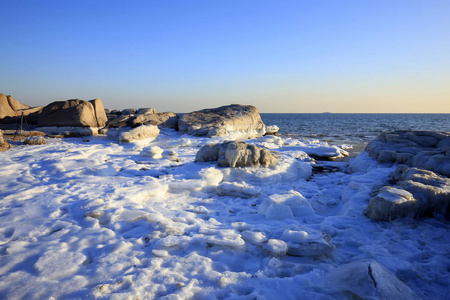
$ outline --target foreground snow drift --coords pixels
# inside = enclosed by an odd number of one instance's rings
[[[48,139],[46,145],[20,146],[0,154],[0,299],[87,298],[119,299],[134,298],[196,299],[227,298],[247,299],[346,298],[386,295],[386,291],[397,290],[428,299],[444,298],[448,292],[448,272],[450,244],[449,224],[439,219],[401,219],[388,223],[371,221],[363,215],[374,187],[383,185],[396,167],[378,167],[370,157],[362,155],[352,167],[363,172],[345,173],[346,162],[318,162],[324,166],[339,171],[312,175],[313,160],[303,150],[315,147],[313,141],[305,148],[305,141],[268,137],[246,141],[277,153],[278,162],[273,167],[227,168],[208,162],[194,163],[197,152],[207,143],[218,143],[224,140],[184,136],[170,130],[162,130],[157,139],[120,144],[103,136],[91,137],[89,142],[78,139]],[[377,261],[372,269],[379,285],[375,291],[372,286],[353,288],[362,278],[341,275],[354,269],[366,270],[367,265],[355,263],[367,259]],[[333,152],[335,148],[325,150],[326,144],[317,144],[318,152]],[[396,280],[380,280],[386,274]]]

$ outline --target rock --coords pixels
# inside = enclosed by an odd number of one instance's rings
[[[165,112],[163,113],[150,113],[132,114],[122,115],[109,121],[107,126],[110,128],[133,127],[137,127],[141,125],[153,125],[161,127],[176,129],[178,124],[178,117],[175,113],[169,112]]]
[[[400,217],[418,217],[431,214],[435,212],[440,213],[446,213],[450,206],[450,179],[446,177],[440,176],[431,171],[415,168],[411,168],[401,165],[390,175],[395,185],[383,187],[376,196],[371,199],[365,213],[370,219],[388,221]]]
[[[136,127],[142,125],[155,125],[161,127],[176,129],[178,124],[178,117],[175,113],[169,112],[164,112],[166,113],[140,114],[136,115],[130,118],[128,122],[129,126]]]
[[[272,126],[266,126],[266,131],[265,135],[276,135],[279,130],[279,127],[275,125],[270,125]]]
[[[255,106],[234,104],[232,105],[224,106],[217,108],[203,110],[185,114],[178,120],[178,127],[180,132],[196,136],[206,136],[210,137],[223,136],[230,136],[242,138],[253,138],[263,136],[266,132],[264,123],[262,121],[258,111]]]
[[[109,138],[116,139],[120,142],[127,143],[133,142],[144,139],[148,139],[152,140],[158,137],[160,131],[157,126],[151,125],[143,125],[132,129],[128,127],[113,129],[108,129],[107,135]]]
[[[121,115],[125,115],[136,114],[137,110],[133,108],[127,108],[129,109],[124,109],[121,111]]]
[[[384,186],[380,191],[375,197],[371,198],[368,206],[364,212],[367,216],[373,220],[391,220],[401,216],[405,216],[414,217],[417,213],[417,204],[412,194],[405,190],[400,189],[387,186]]]
[[[7,150],[11,147],[9,143],[4,139],[2,130],[0,130],[0,153],[1,151],[5,151]]]
[[[106,115],[105,109],[101,100],[97,98],[97,99],[92,100],[88,101],[93,105],[96,119],[97,119],[97,122],[98,126],[96,127],[104,127],[108,119]]]
[[[136,111],[136,114],[155,114],[157,113],[156,109],[152,108],[141,108]]]
[[[20,122],[20,117],[21,119],[22,114],[26,117],[26,121],[30,124],[36,124],[39,115],[44,107],[35,107],[33,108],[27,105],[23,104],[18,101],[14,99],[9,94],[8,96],[0,93],[0,121],[3,123],[16,123]]]
[[[46,106],[39,117],[37,125],[41,127],[57,126],[60,127],[102,127],[105,125],[107,118],[101,100],[98,99],[87,101],[76,99],[54,102]]]
[[[350,293],[351,298],[365,299],[383,299],[387,300],[394,299],[406,299],[404,300],[420,299],[420,297],[404,283],[391,272],[374,260],[361,260],[338,267],[327,274],[326,281],[329,288],[334,292],[341,292]],[[344,298],[340,295],[335,298]]]
[[[44,137],[42,136],[33,136],[26,138],[23,143],[25,145],[42,145],[47,144]]]
[[[450,132],[422,131],[412,131],[400,130],[398,131],[381,133],[376,140],[374,140],[368,144],[365,150],[372,157],[381,163],[385,163],[392,164],[396,163],[429,170],[445,176],[450,177]]]
[[[198,152],[195,159],[196,162],[202,162],[217,161],[219,166],[224,167],[257,167],[262,166],[267,167],[272,166],[277,162],[277,158],[266,149],[259,148],[258,146],[238,141],[234,141],[213,145],[204,145]]]

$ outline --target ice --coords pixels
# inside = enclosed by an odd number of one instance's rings
[[[47,144],[34,147],[20,145],[0,154],[0,299],[80,299],[84,298],[121,299],[254,299],[330,299],[387,295],[395,289],[426,299],[444,299],[448,293],[450,228],[444,217],[395,219],[390,222],[374,222],[362,213],[373,197],[393,179],[389,176],[397,168],[378,163],[364,152],[350,162],[327,162],[311,159],[305,152],[341,151],[318,141],[271,136],[246,141],[275,153],[279,160],[275,166],[260,168],[253,167],[241,168],[220,167],[210,162],[194,163],[198,150],[205,145],[225,142],[223,138],[205,138],[181,135],[175,130],[162,129],[158,137],[125,143],[100,135],[89,137],[89,143],[79,138],[47,139]],[[382,267],[372,264],[372,273],[379,287],[374,291],[367,263],[348,268],[344,266],[360,261],[371,261],[375,259]],[[407,196],[404,188],[397,186],[387,189],[391,201]],[[337,167],[325,172],[312,172],[314,166],[323,166],[327,163]],[[364,275],[368,284],[357,285],[352,273]],[[425,174],[420,180],[438,180]]]

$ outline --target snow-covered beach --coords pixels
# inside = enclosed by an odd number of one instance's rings
[[[440,214],[422,218],[400,218],[385,222],[372,221],[363,213],[373,195],[372,190],[387,183],[396,165],[378,163],[365,152],[349,162],[314,160],[310,156],[339,151],[339,147],[314,140],[300,140],[288,137],[267,136],[245,141],[269,150],[277,156],[278,162],[272,167],[221,168],[214,162],[195,162],[195,157],[201,146],[225,141],[224,137],[197,137],[180,133],[172,129],[162,129],[156,139],[123,144],[100,135],[85,138],[47,139],[47,145],[16,147],[0,154],[0,299],[66,299],[70,298],[127,299],[326,299],[362,297],[368,299],[400,294],[405,298],[444,299],[449,295],[450,238],[448,221]]]

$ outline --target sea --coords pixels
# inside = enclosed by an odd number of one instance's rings
[[[344,144],[353,145],[360,145],[365,144],[376,138],[378,134],[385,131],[404,130],[421,130],[444,131],[450,131],[450,114],[374,114],[318,113],[313,114],[305,113],[261,113],[261,118],[266,125],[275,125],[279,127],[279,136],[301,139],[314,139],[334,145],[340,145]]]

